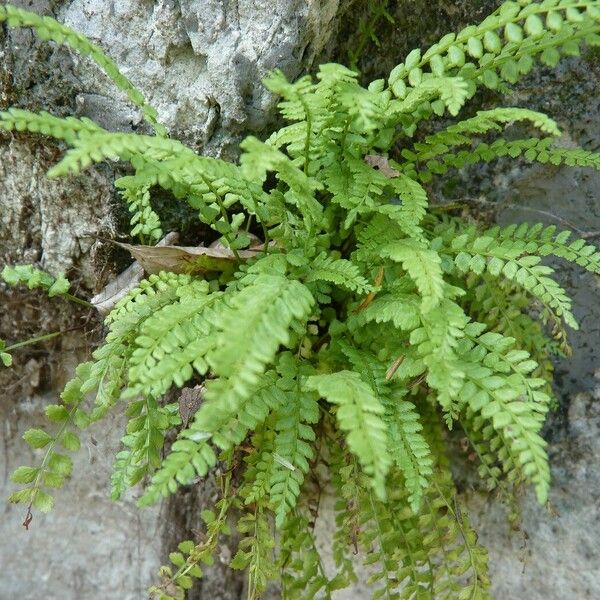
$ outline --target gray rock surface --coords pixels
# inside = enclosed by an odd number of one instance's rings
[[[307,69],[328,40],[331,23],[337,12],[338,0],[226,0],[121,0],[117,1],[73,0],[62,3],[58,13],[60,20],[84,33],[88,38],[110,50],[111,56],[158,110],[160,119],[174,135],[202,147],[205,152],[235,156],[237,141],[249,131],[260,131],[273,115],[273,97],[260,83],[273,68],[279,68],[293,78]],[[114,100],[115,93],[111,82],[99,77],[96,69],[84,61],[77,60],[75,71],[86,91],[79,96],[81,113],[123,126],[139,124],[139,115]]]
[[[521,531],[511,531],[503,508],[486,497],[476,496],[469,498],[470,513],[481,540],[490,550],[490,567],[495,598],[501,600],[508,598],[535,600],[562,600],[566,599],[591,600],[598,598],[600,590],[600,571],[598,557],[598,541],[600,537],[600,471],[597,466],[600,453],[600,386],[591,391],[577,394],[570,399],[565,426],[560,436],[554,438],[550,447],[553,481],[550,499],[552,510],[548,511],[539,506],[532,494],[528,493],[522,499],[523,522]]]
[[[94,170],[79,178],[48,179],[45,174],[57,157],[56,149],[42,146],[30,138],[26,140],[7,135],[5,144],[0,145],[0,197],[2,201],[2,211],[0,215],[0,255],[7,262],[39,262],[42,268],[54,274],[70,271],[76,264],[80,277],[92,288],[97,280],[96,270],[91,263],[90,251],[96,240],[94,236],[105,234],[111,230],[113,225],[110,206],[112,198],[112,186],[108,179]]]
[[[28,532],[20,524],[25,514],[24,506],[6,505],[2,506],[0,557],[4,570],[0,578],[0,597],[33,600],[39,598],[138,600],[145,597],[145,590],[153,577],[162,557],[161,539],[163,524],[160,507],[142,511],[137,509],[130,498],[115,503],[110,500],[109,485],[113,457],[118,450],[123,422],[119,415],[113,414],[104,422],[83,434],[81,451],[74,454],[74,474],[66,486],[55,494],[55,509],[46,515],[35,513]],[[34,426],[46,426],[42,416],[45,405],[56,402],[55,394],[50,392],[21,399],[20,403],[7,406],[3,403],[0,413],[3,424],[3,451],[0,466],[4,490],[13,486],[7,485],[7,476],[20,464],[38,464],[45,450],[29,451],[19,438],[25,430]]]

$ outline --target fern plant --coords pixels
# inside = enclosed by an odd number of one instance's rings
[[[153,597],[181,598],[213,554],[222,535],[229,535],[228,515],[237,514],[242,541],[230,567],[248,572],[248,598],[258,598],[272,578],[280,581],[286,598],[325,598],[356,581],[353,555],[360,550],[369,566],[372,598],[489,598],[487,556],[460,505],[447,458],[447,430],[460,426],[475,451],[483,484],[508,499],[521,484],[531,484],[541,505],[549,499],[550,471],[541,426],[553,402],[551,354],[568,351],[564,327],[578,328],[569,299],[542,258],[555,255],[600,274],[600,253],[587,242],[539,224],[487,229],[430,207],[425,183],[453,168],[506,156],[600,168],[600,154],[560,147],[557,123],[547,116],[525,108],[497,108],[457,122],[413,143],[412,137],[421,121],[448,113],[454,117],[481,86],[503,90],[530,71],[536,61],[554,66],[562,55],[579,54],[581,44],[599,44],[600,4],[597,0],[508,1],[481,23],[444,37],[426,51],[414,50],[384,79],[361,87],[356,73],[338,64],[322,64],[316,74],[291,82],[280,72],[271,73],[264,84],[282,99],[278,107],[288,124],[263,141],[250,136],[242,143],[239,164],[201,156],[167,135],[150,106],[98,47],[53,20],[9,6],[0,7],[0,19],[12,27],[32,27],[40,38],[66,44],[92,59],[141,110],[155,135],[112,133],[85,119],[61,118],[14,108],[0,114],[2,129],[45,134],[62,141],[68,149],[49,177],[76,174],[109,157],[130,163],[131,173],[115,181],[133,213],[134,234],[151,243],[162,236],[161,221],[150,205],[153,187],[160,186],[194,208],[227,254],[227,268],[151,273],[106,316],[106,339],[65,388],[60,403],[47,408],[52,433],[32,429],[23,436],[31,446],[47,450],[40,466],[18,468],[12,479],[24,486],[10,498],[45,511],[53,505],[48,489],[62,485],[72,469],[68,453],[79,447],[76,431],[124,404],[129,420],[112,478],[113,499],[138,483],[144,487],[138,504],[145,506],[203,478],[219,464],[221,496],[214,510],[205,512],[206,533],[201,542],[184,541],[161,572]],[[335,491],[336,530],[332,543],[337,573],[324,569],[314,537],[321,488],[328,485]],[[175,403],[165,402],[166,392],[192,381],[203,385],[201,407],[184,426]],[[521,139],[504,139],[504,127],[516,121],[526,121],[539,135]],[[40,277],[38,283],[62,294],[67,286]],[[163,457],[164,436],[175,428],[178,437]],[[17,267],[8,274],[17,284],[30,267]]]

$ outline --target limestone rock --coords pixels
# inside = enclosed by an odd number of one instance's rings
[[[175,136],[202,147],[204,152],[235,155],[237,141],[249,131],[260,131],[273,116],[274,104],[272,96],[260,83],[271,69],[279,68],[293,78],[306,70],[327,41],[331,23],[337,11],[338,0],[195,0],[121,1],[73,0],[63,3],[58,13],[60,19],[109,51],[111,56],[158,110],[160,119]],[[80,95],[82,113],[120,126],[137,125],[140,116],[116,101],[112,83],[97,76],[97,70],[86,61],[77,60],[75,71],[84,83],[86,91]]]

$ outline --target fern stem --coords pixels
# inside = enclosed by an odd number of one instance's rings
[[[263,252],[265,256],[268,254],[268,250],[270,241],[270,238],[268,230],[264,223],[257,217],[257,219],[260,223],[263,231],[264,241],[264,248]]]
[[[355,310],[357,312],[367,307],[372,302],[375,297],[377,292],[373,291],[368,294],[361,303]],[[380,266],[377,273],[375,278],[374,283],[376,287],[380,287],[383,281],[385,271],[384,270],[384,266]]]
[[[500,489],[508,496],[509,492],[503,481],[499,480],[495,475],[492,470],[484,459],[483,455],[475,442],[471,437],[460,419],[457,420],[467,440],[479,459],[482,465],[490,477],[493,481],[495,486]]]
[[[221,508],[216,520],[216,522],[220,522],[224,521],[226,514],[232,503],[232,499],[229,495],[231,477],[232,471],[229,471],[224,474],[223,496]],[[171,579],[174,583],[181,577],[186,575],[192,568],[200,562],[200,559],[192,560],[190,556],[186,565],[179,568],[179,569]],[[207,548],[214,547],[218,540],[219,528],[215,528],[213,532],[206,541],[199,545],[203,548]]]
[[[62,296],[71,301],[80,305],[84,306],[88,308],[94,308],[94,305],[87,301],[71,294],[69,293],[64,293],[66,294],[61,294]]]
[[[6,347],[2,350],[7,352],[18,348],[55,338],[56,337],[62,335],[67,332],[78,328],[74,328],[66,330],[54,332],[47,334],[39,336],[34,337],[27,340],[16,343]]]
[[[33,490],[31,496],[30,502],[27,515],[23,524],[28,530],[28,526],[31,521],[31,507],[33,504],[36,496],[41,487],[41,480],[43,476],[45,468],[50,458],[54,452],[54,449],[61,438],[67,427],[72,421],[73,416],[79,407],[82,397],[79,401],[75,402],[68,412],[68,416],[62,423],[57,433],[49,443],[47,449],[32,486]]]
[[[254,565],[251,565],[248,571],[248,583],[247,600],[257,600],[257,590],[253,575],[253,570],[258,572],[260,567],[260,550],[253,552]],[[258,532],[259,504],[256,504],[254,512],[254,539],[258,541],[259,530]]]
[[[368,496],[370,505],[373,512],[373,516],[379,536],[381,548],[381,553],[385,552],[383,545],[384,535],[379,518],[379,513],[373,499],[372,492],[369,490],[367,494]],[[388,600],[392,600],[390,593],[393,589],[391,586],[390,573],[387,567],[387,562],[385,556],[379,561],[384,572],[385,582],[385,593]]]
[[[410,547],[410,543],[406,535],[402,521],[399,518],[396,522],[396,526],[401,534],[403,540],[405,544],[406,551],[408,555],[410,564],[410,568],[413,574],[413,580],[418,583],[419,579],[419,575],[417,571],[417,564],[413,553]],[[433,569],[429,556],[427,554],[427,561],[430,570],[432,573]],[[431,594],[433,592],[433,577],[429,586]]]
[[[309,110],[305,110],[306,118],[306,125],[307,129],[305,145],[304,152],[304,173],[308,176],[308,170],[310,158],[310,142],[312,134],[312,118],[311,114]]]
[[[226,209],[220,197],[216,193],[212,187],[212,185],[208,184],[210,188],[216,195],[216,200],[220,208],[221,213],[225,221],[229,227],[231,227],[231,223]],[[227,242],[235,257],[239,261],[241,261],[241,257],[236,249],[232,247],[232,242],[230,237],[228,233],[224,233],[223,237]]]

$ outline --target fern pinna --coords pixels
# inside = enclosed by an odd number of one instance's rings
[[[115,182],[132,211],[133,234],[150,243],[162,237],[161,221],[151,206],[151,191],[158,185],[192,206],[230,256],[229,270],[150,274],[106,316],[107,337],[47,412],[57,426],[52,434],[33,429],[24,435],[31,446],[47,450],[40,466],[19,468],[12,478],[25,486],[10,498],[47,511],[53,502],[46,489],[62,484],[72,468],[68,454],[80,445],[72,427],[86,427],[123,403],[130,419],[113,472],[113,498],[142,481],[141,506],[195,483],[220,463],[221,499],[205,516],[207,532],[199,544],[183,541],[153,592],[159,598],[181,598],[228,530],[228,514],[238,514],[242,542],[230,566],[248,571],[249,598],[258,598],[271,579],[279,578],[286,598],[326,598],[356,580],[352,555],[360,548],[368,566],[373,598],[489,598],[486,554],[459,503],[448,464],[445,431],[460,426],[473,448],[484,484],[508,497],[522,483],[532,483],[540,503],[546,503],[551,479],[541,427],[552,400],[550,353],[567,351],[564,326],[577,327],[570,300],[542,259],[553,254],[600,274],[600,255],[593,246],[541,225],[485,229],[429,207],[426,183],[452,169],[505,156],[600,168],[600,154],[560,147],[560,130],[550,117],[524,108],[499,108],[478,113],[412,143],[411,139],[422,119],[457,113],[481,86],[503,90],[530,71],[536,61],[549,65],[600,41],[600,3],[596,0],[508,1],[481,23],[446,36],[425,51],[415,50],[384,79],[362,88],[356,73],[338,64],[323,64],[315,75],[290,83],[281,72],[272,73],[264,83],[281,98],[280,111],[289,124],[262,141],[250,136],[242,143],[239,164],[202,156],[166,135],[150,106],[98,47],[56,22],[10,6],[0,7],[0,19],[12,27],[31,26],[40,38],[69,45],[94,60],[142,111],[156,135],[112,133],[87,120],[12,109],[0,114],[2,129],[40,133],[62,140],[69,150],[48,176],[75,174],[108,157],[131,163],[131,173]],[[323,486],[334,489],[337,530],[332,541],[337,573],[325,570],[313,536]],[[192,381],[203,384],[201,408],[182,426],[176,404],[165,401],[167,391]],[[502,138],[504,127],[521,120],[539,133],[524,139]],[[34,270],[5,268],[6,281],[32,283]],[[175,428],[178,438],[162,457],[165,435]],[[249,259],[243,249],[259,248]]]

